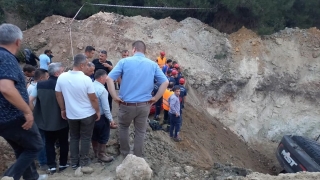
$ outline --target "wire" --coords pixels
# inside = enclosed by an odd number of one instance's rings
[[[72,59],[74,58],[73,44],[72,39],[72,34],[71,25],[79,13],[85,5],[100,6],[113,7],[122,8],[126,8],[143,9],[153,9],[170,10],[213,10],[216,8],[193,8],[175,7],[161,7],[143,6],[133,6],[121,5],[103,4],[97,4],[85,2],[80,8],[72,19],[69,25],[69,31],[71,47]]]

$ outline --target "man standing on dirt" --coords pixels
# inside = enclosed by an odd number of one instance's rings
[[[48,65],[49,65],[51,61],[50,57],[51,53],[50,52],[52,51],[48,50],[45,50],[43,55],[42,53],[39,57],[40,61],[39,59],[40,64],[40,68],[43,69],[48,70]]]
[[[61,117],[61,110],[58,104],[55,93],[55,88],[57,81],[58,77],[64,72],[64,68],[61,63],[51,63],[48,68],[48,71],[50,76],[48,80],[44,81],[38,82],[35,89],[31,92],[29,103],[32,110],[33,108],[33,101],[36,100],[36,104],[33,112],[35,121],[39,128],[43,133],[45,137],[45,146],[47,159],[48,171],[51,173],[55,173],[57,170],[55,146],[55,143],[58,139],[60,147],[59,173],[70,165],[67,164],[69,147],[68,140],[69,129],[68,126],[68,122]]]
[[[2,24],[0,27],[0,103],[0,134],[10,145],[13,149],[17,160],[4,174],[4,176],[13,177],[14,180],[19,180],[22,175],[24,179],[38,179],[43,180],[48,178],[47,174],[39,176],[37,172],[34,160],[43,147],[43,144],[39,133],[38,128],[34,122],[33,114],[28,105],[28,95],[25,83],[25,79],[17,60],[14,55],[17,53],[20,47],[23,35],[21,31],[17,26],[10,24]]]
[[[156,61],[161,70],[162,70],[163,66],[165,65],[167,60],[166,61],[165,53],[166,52],[162,51],[161,50],[160,55],[157,59]]]
[[[133,154],[139,157],[142,157],[143,151],[144,140],[147,127],[147,120],[150,110],[151,104],[156,102],[162,95],[168,84],[168,80],[155,62],[145,57],[146,47],[143,41],[137,41],[132,44],[132,53],[135,55],[120,60],[115,67],[109,74],[107,81],[109,91],[116,102],[120,104],[118,116],[119,124],[119,131],[120,151],[123,156],[130,154],[129,135],[129,127],[132,121],[134,121],[135,131],[134,145]],[[122,84],[119,93],[119,97],[116,93],[114,85],[114,81],[118,79],[122,75]],[[151,94],[154,86],[154,78],[161,84],[156,95],[153,98]]]
[[[99,107],[98,100],[96,96],[92,81],[90,78],[83,73],[88,68],[86,56],[82,54],[79,54],[74,57],[73,70],[65,73],[62,73],[59,77],[55,88],[57,101],[61,110],[61,114],[62,118],[68,120],[70,131],[70,156],[72,168],[76,170],[79,166],[89,166],[89,152],[91,141],[92,133],[95,121],[100,119],[100,112]],[[81,139],[81,148],[78,147]]]
[[[91,62],[95,65],[95,73],[98,69],[102,69],[105,70],[109,75],[109,73],[113,68],[112,62],[107,60],[107,51],[103,50],[101,50],[99,55],[99,59],[95,59]],[[112,98],[109,92],[108,99],[109,103],[110,111],[112,111]],[[106,90],[108,90],[107,85],[105,85]]]

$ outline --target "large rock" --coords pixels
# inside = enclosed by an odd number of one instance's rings
[[[123,161],[116,169],[116,177],[121,180],[150,180],[153,172],[147,163],[143,158],[138,157],[134,155],[129,154]]]

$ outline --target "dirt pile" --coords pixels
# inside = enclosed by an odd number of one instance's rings
[[[187,78],[189,93],[187,100],[189,103],[185,111],[182,132],[184,141],[178,144],[171,141],[165,132],[159,131],[148,131],[146,143],[146,153],[145,158],[154,172],[155,179],[205,179],[217,177],[219,173],[229,168],[232,177],[241,171],[234,166],[245,168],[241,173],[247,173],[247,168],[264,173],[275,173],[277,164],[274,160],[274,149],[277,143],[284,134],[295,134],[316,137],[320,132],[317,125],[320,112],[318,106],[319,102],[320,40],[319,30],[313,28],[308,30],[294,29],[287,29],[269,36],[260,37],[244,27],[237,32],[230,35],[221,33],[196,19],[188,18],[180,22],[168,18],[159,20],[138,16],[134,17],[126,17],[116,14],[99,12],[85,20],[75,20],[72,24],[72,49],[69,34],[69,24],[71,19],[58,16],[52,16],[45,19],[39,24],[24,32],[24,46],[35,50],[39,56],[45,49],[52,49],[54,57],[53,61],[64,62],[67,66],[71,65],[72,54],[83,53],[85,46],[92,45],[98,50],[108,50],[108,59],[115,64],[120,58],[120,51],[124,49],[131,49],[131,43],[136,40],[143,40],[147,45],[147,56],[155,60],[160,50],[165,50],[168,58],[178,61],[182,67]],[[120,159],[107,166],[102,166],[98,163],[94,164],[95,172],[85,179],[98,179],[104,177],[114,178],[115,167],[120,164]],[[108,151],[114,155],[118,154],[117,136],[113,134]],[[53,179],[67,178],[72,179],[71,169],[63,173],[52,175]],[[215,163],[229,163],[226,167],[213,169]],[[193,167],[192,173],[187,174],[185,169],[186,165]],[[229,178],[224,173],[220,178]]]

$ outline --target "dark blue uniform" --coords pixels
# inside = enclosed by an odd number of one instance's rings
[[[162,104],[163,98],[161,95],[161,97],[155,104],[156,108],[155,115],[154,119],[158,119],[159,113],[160,115]],[[158,91],[161,84],[158,82],[157,81],[154,85],[154,88],[152,92],[153,92],[153,96],[155,96],[155,95]]]

